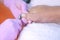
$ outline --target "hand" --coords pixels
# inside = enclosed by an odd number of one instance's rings
[[[39,22],[44,23],[59,23],[60,21],[60,7],[58,6],[51,6],[53,7],[49,6],[38,6],[30,8],[29,12],[26,14],[24,14],[26,15],[22,17],[25,18],[29,21],[30,20],[34,22],[41,23]]]

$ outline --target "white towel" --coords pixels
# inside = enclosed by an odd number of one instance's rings
[[[31,23],[33,24],[28,24],[22,31],[18,39],[19,40],[60,40],[60,25],[59,24],[49,23]]]
[[[30,6],[32,7],[33,6],[40,5],[44,5],[55,6],[60,6],[60,0],[31,0]]]

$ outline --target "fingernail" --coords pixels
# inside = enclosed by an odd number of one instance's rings
[[[30,20],[29,19],[28,24],[31,24],[33,22]]]
[[[25,14],[20,14],[19,19],[25,18]]]
[[[24,18],[26,17],[26,14],[21,14],[21,17]]]

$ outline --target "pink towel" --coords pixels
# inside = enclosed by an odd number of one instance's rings
[[[26,3],[21,0],[4,0],[4,2],[5,6],[9,8],[14,16],[15,16],[16,19],[6,19],[0,26],[0,40],[15,40],[18,34],[18,33],[21,29],[21,24],[22,24],[20,20],[18,19],[20,14],[22,13],[26,13],[27,12],[26,9],[26,5],[27,7]]]
[[[16,36],[17,38],[18,33],[21,29],[21,24],[20,20],[14,19],[8,19],[4,21],[0,26],[0,40],[15,40]]]
[[[21,13],[26,13],[27,11],[26,12],[27,7],[26,9],[27,5],[24,1],[20,0],[4,0],[4,4],[10,9],[12,13],[15,17],[16,18],[18,18]]]

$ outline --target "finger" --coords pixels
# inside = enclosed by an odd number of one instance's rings
[[[21,14],[22,18],[26,18],[26,14]]]
[[[27,21],[25,22],[29,24],[33,22],[29,19],[31,19],[29,16],[31,15],[27,14],[22,14],[21,17],[22,15],[22,20]]]

